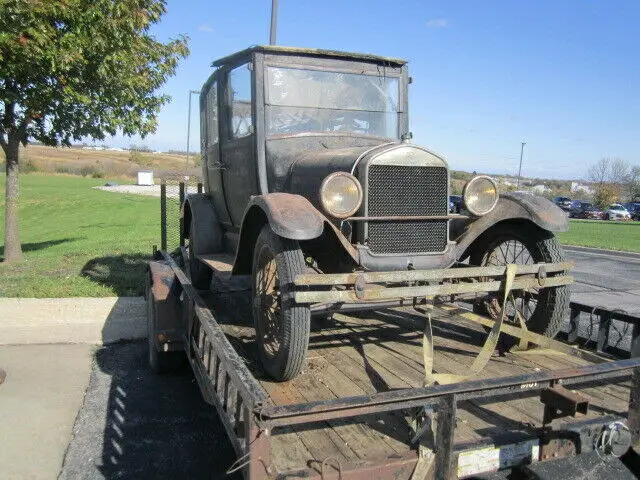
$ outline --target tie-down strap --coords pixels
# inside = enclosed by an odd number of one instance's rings
[[[423,335],[423,357],[425,373],[425,386],[436,384],[448,384],[463,381],[480,373],[484,368],[490,359],[496,347],[500,334],[503,322],[506,316],[506,306],[514,284],[514,280],[519,266],[515,264],[508,264],[506,267],[506,276],[504,286],[504,295],[500,313],[489,333],[482,348],[465,375],[449,374],[439,374],[433,373],[434,351],[433,335],[432,331],[431,314],[427,312],[427,318]],[[519,316],[521,325],[524,329],[524,321]]]

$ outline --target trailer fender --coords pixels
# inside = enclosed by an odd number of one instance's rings
[[[250,273],[255,242],[264,225],[268,224],[275,233],[284,238],[295,240],[310,240],[320,237],[323,233],[327,220],[307,199],[299,195],[284,193],[271,193],[266,195],[256,196],[251,199],[244,215],[233,271],[234,274],[246,274]]]
[[[149,335],[153,335],[153,342],[157,349],[161,349],[164,343],[176,349],[182,345],[183,326],[182,321],[182,309],[180,298],[181,286],[171,266],[162,261],[153,261],[149,262],[148,278],[147,301],[152,300],[155,304],[154,318],[148,318]],[[152,314],[148,310],[147,315]]]
[[[479,218],[455,220],[451,221],[450,237],[457,242],[458,259],[464,259],[470,252],[470,248],[478,237],[497,224],[509,221],[514,223],[523,222],[530,222],[547,231],[554,232],[563,232],[568,230],[568,218],[562,210],[550,201],[544,198],[528,194],[518,193],[509,193],[501,195],[495,208],[488,214]]]
[[[224,238],[223,232],[210,196],[207,194],[191,194],[186,197],[181,209],[181,230],[182,238],[189,238],[192,219],[194,224],[198,226],[198,240],[199,252],[195,252],[196,254],[209,253],[218,253],[224,250],[223,240]]]

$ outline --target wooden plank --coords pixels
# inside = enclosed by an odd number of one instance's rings
[[[296,433],[306,449],[311,454],[310,458],[304,459],[301,465],[306,465],[309,460],[320,461],[320,462],[329,457],[333,457],[341,461],[345,462],[356,457],[355,453],[347,447],[339,436],[335,433],[327,422],[317,423],[316,428],[312,429],[305,425],[291,428]],[[279,383],[263,380],[261,383],[275,404],[280,405],[295,403],[305,403],[308,401],[293,384],[293,382],[285,382]],[[304,376],[303,374],[296,378]]]

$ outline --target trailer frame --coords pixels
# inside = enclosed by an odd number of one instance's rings
[[[223,330],[199,293],[191,283],[187,274],[167,251],[156,251],[150,270],[149,288],[160,312],[181,312],[181,321],[185,327],[181,342],[165,343],[164,351],[184,349],[205,400],[216,408],[229,438],[239,458],[230,471],[241,470],[246,479],[269,478],[283,478],[286,472],[278,472],[271,458],[270,441],[273,430],[292,425],[309,424],[327,420],[344,419],[396,410],[415,409],[433,413],[437,442],[427,477],[447,479],[455,476],[458,459],[467,449],[453,446],[458,401],[482,398],[521,398],[540,395],[546,408],[555,411],[559,408],[575,409],[577,400],[564,392],[566,387],[619,380],[633,375],[628,418],[603,418],[595,429],[592,420],[571,423],[573,434],[588,444],[593,442],[593,434],[612,422],[624,422],[628,425],[632,446],[640,449],[640,396],[639,319],[625,314],[600,311],[612,318],[633,323],[632,358],[612,360],[604,354],[604,346],[595,353],[529,332],[523,333],[529,342],[590,360],[593,364],[582,367],[441,385],[380,392],[376,394],[281,406],[270,405],[266,392],[228,340]],[[418,447],[403,457],[358,465],[343,465],[331,458],[324,459],[319,469],[303,468],[294,474],[307,478],[411,478],[421,457]],[[559,458],[577,450],[569,448],[566,441],[559,441],[563,433],[548,427],[539,430],[540,459]],[[572,322],[577,322],[577,311],[586,311],[586,306],[572,305]],[[149,334],[167,339],[167,330],[156,328]],[[516,327],[504,325],[509,334],[518,334]]]

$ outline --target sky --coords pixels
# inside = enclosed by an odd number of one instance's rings
[[[279,0],[277,39],[279,45],[343,50],[405,58],[413,80],[409,92],[410,129],[414,142],[443,155],[452,169],[517,175],[521,143],[525,141],[522,176],[571,179],[586,178],[588,166],[605,157],[618,157],[638,166],[640,160],[640,2],[613,0],[464,0],[326,0],[315,2],[304,0]],[[123,147],[143,144],[151,148],[186,150],[189,90],[198,90],[212,72],[211,61],[252,45],[268,43],[271,0],[242,0],[224,1],[168,0],[166,14],[152,32],[162,41],[183,34],[189,36],[191,53],[162,90],[173,97],[160,113],[158,131],[144,140],[119,137],[100,142]],[[198,98],[192,96],[191,151],[199,149]]]

